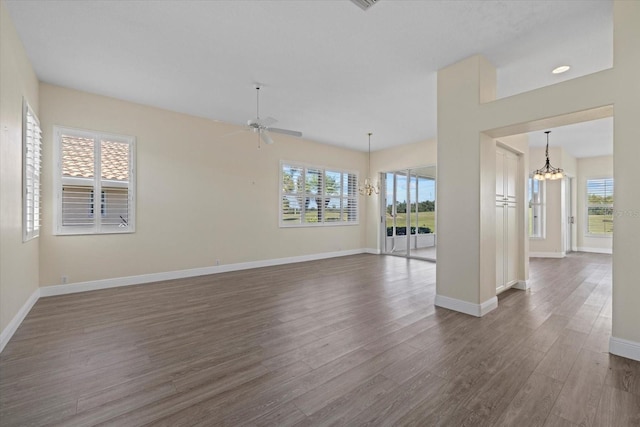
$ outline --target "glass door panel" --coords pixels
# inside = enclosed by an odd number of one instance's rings
[[[436,250],[435,233],[436,229],[435,212],[435,166],[419,168],[402,171],[389,172],[385,174],[386,181],[384,203],[384,236],[383,253],[435,260]]]

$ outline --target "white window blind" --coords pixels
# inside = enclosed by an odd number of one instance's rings
[[[587,235],[604,236],[611,236],[613,232],[613,214],[614,192],[614,182],[612,178],[604,178],[600,179],[587,179],[587,208],[586,231]]]
[[[357,174],[351,172],[283,162],[281,166],[281,183],[280,226],[309,226],[358,224]]]
[[[24,101],[23,116],[23,240],[26,241],[39,236],[40,224],[40,203],[41,197],[40,184],[41,162],[41,131],[38,119],[26,101]]]
[[[134,161],[135,139],[131,137],[89,132],[75,129],[57,128],[55,133],[57,148],[59,154],[58,171],[58,184],[57,229],[59,234],[88,234],[134,232]]]

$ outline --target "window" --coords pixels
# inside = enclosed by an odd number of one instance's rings
[[[133,232],[135,228],[134,170],[135,138],[131,137],[56,127],[55,132],[55,146],[57,155],[56,190],[56,229],[58,234],[97,234]]]
[[[349,172],[312,166],[287,163],[282,162],[281,167],[281,181],[280,226],[309,226],[358,224],[357,174]]]
[[[614,182],[612,178],[605,178],[601,179],[587,179],[587,209],[586,232],[588,235],[599,236],[611,236],[613,232],[613,224]]]
[[[544,238],[544,181],[535,180],[530,176],[528,186],[529,210],[529,237],[536,238]]]
[[[25,100],[23,104],[23,204],[23,241],[27,241],[39,236],[40,224],[40,201],[41,197],[40,190],[41,150],[41,131],[38,118],[36,117],[31,108]]]

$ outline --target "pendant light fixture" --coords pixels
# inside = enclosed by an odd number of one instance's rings
[[[549,156],[549,135],[551,131],[545,131],[547,140],[546,145],[546,150],[545,152],[546,160],[545,164],[542,168],[535,171],[534,172],[533,178],[540,181],[547,180],[553,180],[562,179],[564,176],[563,170],[561,168],[557,168],[553,167],[550,163]]]
[[[377,181],[374,185],[369,177],[370,173],[370,165],[371,143],[371,137],[372,133],[370,131],[368,134],[368,164],[367,177],[364,181],[364,184],[359,186],[358,190],[361,195],[365,195],[370,196],[374,194],[379,194],[379,186]]]

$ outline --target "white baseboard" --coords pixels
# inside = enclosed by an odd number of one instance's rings
[[[441,307],[467,314],[477,317],[481,317],[498,307],[498,300],[495,296],[480,304],[476,304],[461,300],[440,295],[436,295],[435,300],[435,305]]]
[[[612,354],[634,360],[640,361],[640,343],[639,343],[611,336],[609,344],[609,352]]]
[[[583,247],[579,247],[578,246],[577,251],[582,252],[595,253],[608,254],[612,254],[612,249],[610,248],[595,248]]]
[[[521,290],[526,290],[530,288],[530,285],[524,280],[520,280],[515,284],[511,287],[513,288]]]
[[[566,253],[564,252],[530,252],[528,257],[539,258],[562,258],[566,257]]]
[[[44,286],[40,288],[40,296],[45,297],[103,289],[116,287],[142,284],[160,281],[178,279],[213,274],[256,268],[323,259],[344,256],[364,253],[368,253],[366,249],[356,249],[352,250],[347,250],[265,260],[189,269],[139,275],[82,282],[60,285],[56,285]]]
[[[40,289],[36,289],[5,328],[0,334],[0,352],[2,352],[6,345],[12,337],[24,319],[38,300],[40,296]]]
[[[379,249],[373,248],[365,248],[364,251],[364,253],[375,254],[381,254],[381,251]]]

